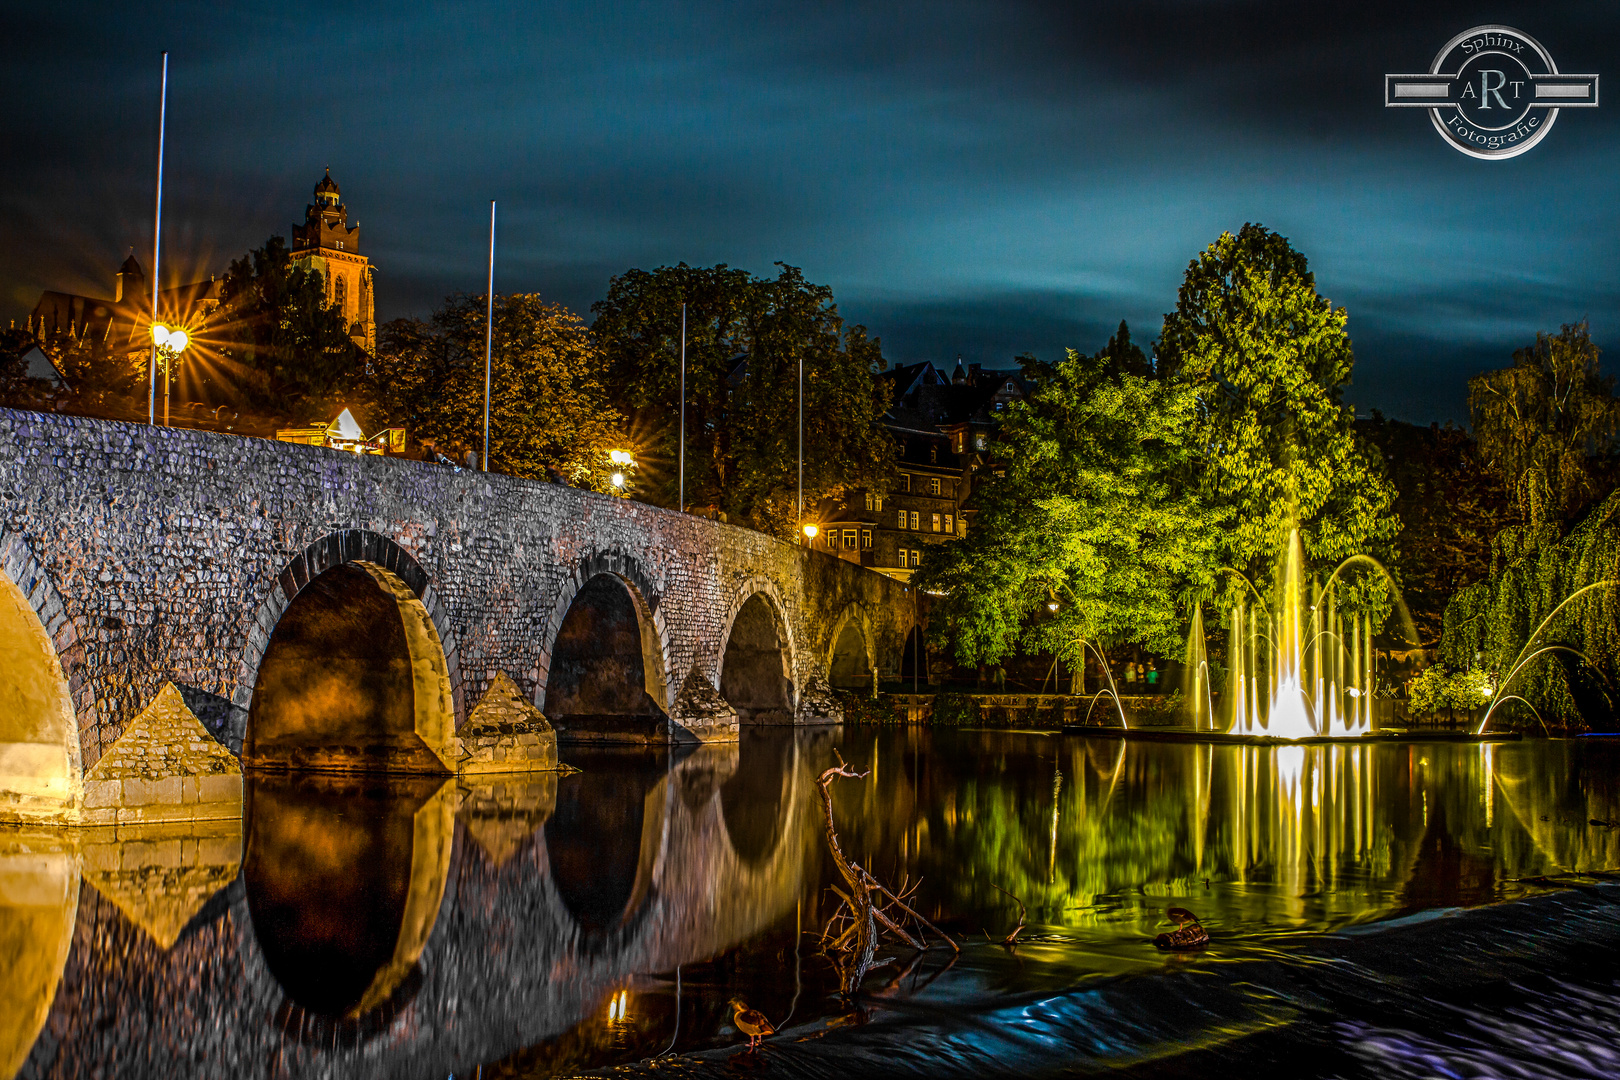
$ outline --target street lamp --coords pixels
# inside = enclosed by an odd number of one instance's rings
[[[805,523],[802,528],[807,540],[813,542],[819,531],[818,526],[813,523]]]
[[[614,472],[611,477],[611,483],[615,488],[622,489],[625,483],[625,475],[621,472]]]
[[[164,427],[169,426],[170,373],[170,361],[185,351],[189,344],[189,336],[183,328],[170,328],[163,324],[154,322],[150,328],[156,351],[162,356],[164,367]]]

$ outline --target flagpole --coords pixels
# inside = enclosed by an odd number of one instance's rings
[[[152,296],[151,323],[155,324],[158,316],[159,264],[161,225],[161,209],[164,145],[166,126],[167,50],[162,55],[162,75],[160,97],[160,128],[158,153],[154,235],[154,250],[152,264]],[[156,337],[151,334],[149,326],[149,334],[152,338],[152,348],[149,366],[149,426],[155,426],[155,397],[158,348]]]
[[[681,313],[680,384],[680,412],[679,479],[679,506],[681,513],[685,511],[684,492],[685,420],[686,332],[687,305],[683,301]]]
[[[487,473],[489,466],[491,376],[492,364],[493,275],[495,251],[496,201],[492,199],[491,208],[486,320],[486,363],[484,393],[484,423],[482,471]]]
[[[801,350],[798,361],[798,529],[801,539],[803,534],[804,499],[803,488],[803,437],[804,415],[803,366],[803,355]]]

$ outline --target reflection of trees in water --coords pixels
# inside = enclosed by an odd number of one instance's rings
[[[1506,880],[1555,871],[1620,866],[1620,830],[1587,824],[1620,816],[1620,782],[1613,747],[1567,744],[1306,746],[1275,748],[1150,744],[963,732],[947,750],[909,732],[876,737],[868,751],[876,783],[844,792],[853,846],[887,873],[921,873],[933,883],[940,908],[962,917],[1001,911],[1007,903],[992,887],[999,884],[1029,903],[1032,918],[1072,926],[1151,922],[1170,897],[1231,926],[1313,927],[1377,917],[1416,907],[1491,901]]]

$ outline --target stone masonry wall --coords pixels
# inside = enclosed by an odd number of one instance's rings
[[[348,559],[370,559],[397,569],[430,611],[447,655],[459,724],[502,671],[532,700],[542,695],[552,641],[574,593],[597,572],[613,572],[632,587],[642,614],[657,630],[667,711],[693,672],[715,687],[731,621],[749,596],[764,592],[786,626],[799,717],[825,710],[827,669],[834,636],[850,620],[860,625],[879,669],[894,670],[918,601],[901,583],[835,558],[742,529],[617,498],[550,484],[222,434],[0,409],[0,547],[9,565],[36,567],[43,581],[23,583],[58,643],[75,700],[84,769],[89,770],[134,716],[171,680],[228,744],[237,742],[260,660],[277,616],[312,574]],[[218,699],[211,712],[197,695]]]

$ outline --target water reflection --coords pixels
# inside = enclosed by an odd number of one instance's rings
[[[880,968],[870,989],[921,1010],[971,1009],[987,995],[1070,987],[1096,975],[1288,953],[1306,934],[1431,907],[1480,904],[1520,893],[1537,874],[1620,866],[1618,748],[1597,742],[1264,748],[1150,744],[1025,734],[908,731],[748,731],[742,742],[673,757],[640,751],[576,749],[580,775],[421,782],[362,777],[250,776],[244,832],[210,837],[0,833],[1,1075],[312,1075],[548,1076],[738,1042],[725,1002],[737,994],[773,1019],[821,1030],[839,1014],[832,973],[799,933],[820,928],[832,878],[813,787],[837,740],[846,759],[872,774],[834,788],[840,830],[850,854],[888,879],[922,876],[919,910],[971,939],[952,969],[900,980]],[[1216,937],[1207,955],[1168,961],[1148,945],[1172,903],[1193,908]],[[982,938],[1006,931],[1017,913],[997,885],[1028,903],[1030,925],[1016,956]]]
[[[248,784],[246,858],[243,872],[254,931],[270,971],[290,999],[313,1014],[354,1018],[388,1000],[407,981],[437,917],[449,867],[455,788],[453,781],[357,776],[280,774],[253,775]]]

